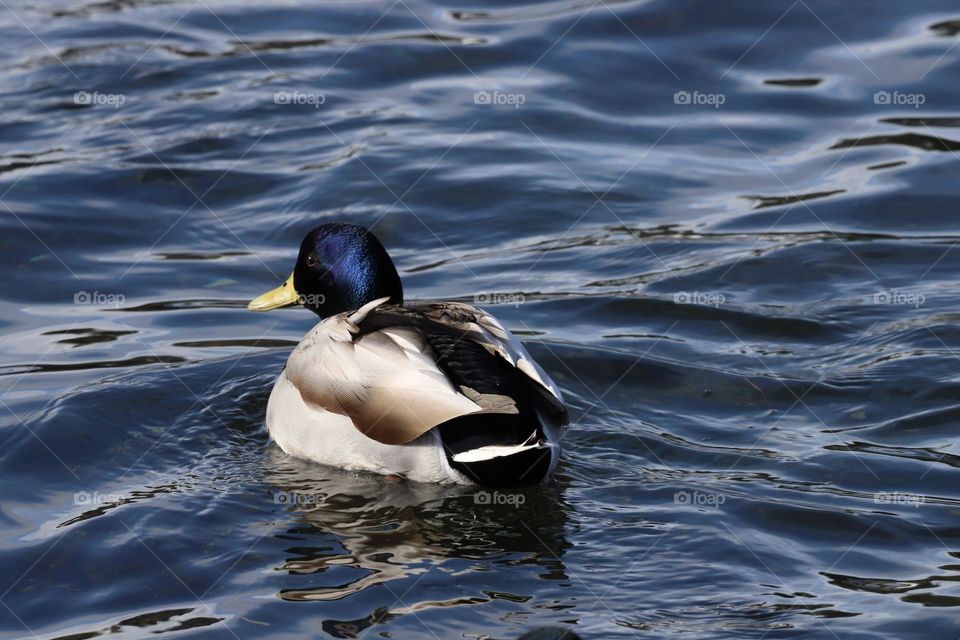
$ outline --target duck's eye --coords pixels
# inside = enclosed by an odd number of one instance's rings
[[[311,254],[307,256],[306,261],[306,265],[311,268],[317,265],[317,259],[315,255]]]

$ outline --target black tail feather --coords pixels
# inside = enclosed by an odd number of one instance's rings
[[[533,437],[535,442],[542,442],[544,435],[539,422],[535,417],[501,413],[474,413],[451,419],[438,426],[439,431],[450,465],[480,485],[494,487],[514,487],[539,483],[546,477],[552,464],[553,448],[546,445],[513,454],[475,462],[460,462],[453,460],[456,454],[486,446],[497,445],[519,445],[529,441]]]

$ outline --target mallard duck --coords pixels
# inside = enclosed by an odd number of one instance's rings
[[[471,305],[455,302],[405,305],[401,279],[386,249],[368,229],[354,224],[328,223],[311,230],[303,240],[292,275],[279,287],[249,302],[248,309],[262,312],[299,303],[322,318],[291,353],[270,394],[265,423],[274,442],[289,455],[340,468],[402,477],[413,481],[484,485],[504,487],[538,483],[548,478],[557,464],[559,431],[569,418],[560,390],[513,335],[491,315]]]

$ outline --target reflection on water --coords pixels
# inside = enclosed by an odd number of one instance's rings
[[[163,634],[194,629],[200,629],[222,622],[224,618],[196,615],[193,608],[163,610],[144,614],[120,620],[101,629],[93,630],[82,633],[56,637],[51,640],[84,640],[91,638],[120,634],[126,635],[131,631],[135,636],[137,630],[154,633]]]
[[[941,151],[954,152],[960,150],[960,142],[935,136],[911,133],[893,135],[881,135],[842,140],[830,148],[837,149],[883,145],[903,145],[926,151]]]
[[[569,581],[562,558],[570,545],[564,537],[567,507],[562,500],[562,489],[556,486],[533,488],[496,495],[477,489],[434,486],[333,471],[318,472],[314,465],[291,459],[272,446],[267,453],[266,474],[275,502],[289,506],[296,521],[278,536],[287,542],[286,557],[279,569],[299,578],[299,587],[280,590],[279,598],[293,602],[336,601],[370,590],[383,589],[396,599],[387,607],[379,606],[362,618],[352,620],[324,619],[322,628],[336,637],[355,637],[366,628],[399,616],[436,608],[481,605],[496,599],[519,603],[529,602],[536,594],[487,589],[475,594],[432,600],[412,601],[403,599],[411,584],[427,573],[455,574],[488,571],[497,565],[534,567],[542,580]]]

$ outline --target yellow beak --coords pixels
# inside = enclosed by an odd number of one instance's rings
[[[293,284],[294,280],[293,273],[289,278],[279,287],[268,292],[254,299],[248,305],[248,310],[253,311],[266,311],[294,304],[298,302],[300,297]]]

